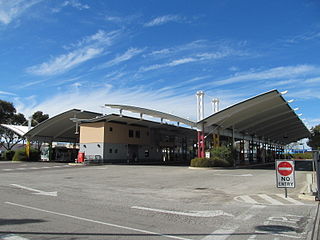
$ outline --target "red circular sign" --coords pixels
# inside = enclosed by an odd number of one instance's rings
[[[293,166],[288,162],[281,162],[278,166],[278,170],[279,174],[283,176],[287,176],[291,174],[293,171]]]

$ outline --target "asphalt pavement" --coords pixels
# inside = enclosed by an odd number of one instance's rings
[[[301,200],[297,197],[305,182],[305,171],[296,172],[296,188],[288,190],[288,198],[284,198],[284,190],[276,188],[275,170],[271,169],[234,169],[230,170],[218,169],[189,169],[188,167],[127,165],[73,166],[62,163],[18,163],[0,162],[0,239],[10,240],[59,239],[144,239],[236,240],[269,239],[275,240],[290,239],[310,239],[317,208],[317,202]]]

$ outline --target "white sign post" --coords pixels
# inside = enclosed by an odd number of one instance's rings
[[[295,188],[295,168],[294,161],[290,160],[277,160],[276,163],[277,188],[285,188],[285,196],[287,199],[287,188]]]

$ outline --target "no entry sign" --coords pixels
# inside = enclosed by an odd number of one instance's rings
[[[277,187],[280,188],[294,188],[295,186],[295,176],[294,161],[290,160],[277,160],[276,163],[276,167],[277,183]]]

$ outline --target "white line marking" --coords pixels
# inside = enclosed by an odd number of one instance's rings
[[[43,169],[47,169],[52,167],[44,166],[46,167],[40,167]]]
[[[27,168],[16,168],[16,170],[25,170],[29,168]]]
[[[221,210],[207,211],[198,211],[182,212],[167,210],[158,209],[135,206],[133,206],[130,208],[143,210],[150,211],[164,213],[171,214],[188,216],[195,217],[211,217],[224,216],[228,216],[233,217],[233,215],[231,214],[229,214]]]
[[[48,213],[60,216],[71,218],[88,222],[104,225],[117,228],[124,229],[137,232],[154,235],[158,236],[162,236],[167,238],[183,240],[191,240],[191,239],[175,236],[171,235],[163,234],[145,230],[124,226],[119,225],[105,222],[89,219],[87,218],[79,217],[67,214],[56,212],[38,208],[20,204],[9,202],[4,202],[7,204],[24,208],[31,209],[37,211]]]
[[[209,235],[201,239],[202,240],[224,240],[230,237],[240,226],[238,225],[231,225],[230,223],[226,223],[227,226],[221,229],[217,230],[213,232]],[[253,209],[256,216],[257,213],[258,215],[259,209],[265,208],[265,206],[257,205],[253,205],[247,210],[246,211],[235,218],[237,220],[251,219],[254,215],[250,214],[247,213],[250,213]]]
[[[248,203],[254,204],[258,204],[258,202],[249,196],[247,195],[242,196],[238,197],[240,198],[244,201]]]
[[[30,167],[27,169],[32,169],[37,170],[41,168],[36,167]]]
[[[277,200],[272,198],[269,196],[265,194],[258,194],[258,196],[265,200],[274,205],[283,205],[285,204]]]
[[[239,226],[234,226],[236,227],[228,229],[224,228],[220,229],[213,232],[209,235],[202,239],[203,240],[224,240],[231,236],[236,230]]]
[[[216,173],[212,175],[224,176],[228,176],[241,177],[251,177],[254,175],[250,174],[224,174]]]
[[[11,171],[15,169],[13,169],[2,169],[2,171]]]
[[[29,239],[19,236],[11,234],[7,235],[0,235],[0,239],[3,240],[29,240]]]
[[[294,199],[290,197],[284,198],[286,197],[282,194],[276,194],[277,196],[283,199],[285,199],[285,200],[295,204],[296,205],[303,205],[305,204],[301,202]]]
[[[32,194],[42,195],[51,196],[55,196],[55,197],[57,196],[57,192],[46,192],[44,191],[31,188],[16,184],[9,184],[11,185],[15,187],[16,187],[27,190],[34,192],[36,192]]]
[[[290,216],[299,218],[303,218],[305,216],[296,215],[288,214],[285,216]]]
[[[286,237],[290,238],[301,239],[301,236],[297,236],[284,234],[276,233],[265,231],[254,231],[257,233],[261,233],[269,235],[273,235]]]

